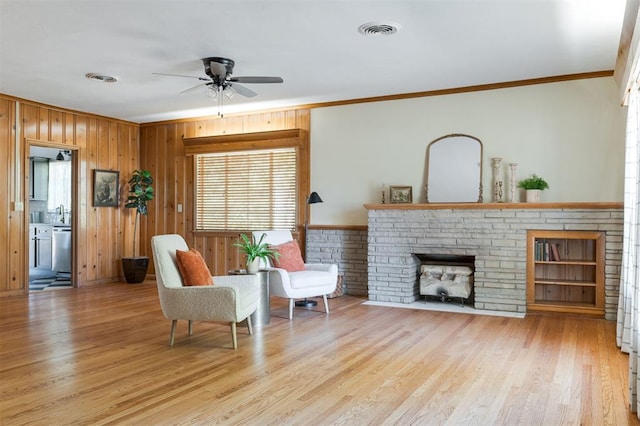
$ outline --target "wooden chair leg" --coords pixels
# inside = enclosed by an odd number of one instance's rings
[[[252,325],[251,316],[248,316],[246,320],[246,322],[248,330],[248,334],[251,335],[253,334]]]
[[[329,309],[328,305],[327,296],[325,295],[323,295],[323,299],[325,308],[325,312],[328,314],[329,313]]]
[[[174,340],[175,332],[177,324],[177,320],[172,320],[170,332],[170,336],[169,345],[172,347],[174,343]]]
[[[192,335],[193,329],[193,322],[194,321],[190,320],[188,322],[188,335]]]
[[[293,313],[295,302],[293,298],[289,299],[289,319],[292,320],[293,318]]]
[[[237,349],[237,337],[236,326],[236,322],[231,322],[231,329],[232,335],[233,349]]]

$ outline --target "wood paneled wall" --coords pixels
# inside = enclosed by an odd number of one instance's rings
[[[0,252],[8,254],[0,259],[0,297],[27,293],[28,286],[28,196],[25,190],[29,177],[26,167],[30,143],[64,149],[73,149],[77,168],[77,206],[73,206],[75,250],[74,255],[74,275],[78,286],[122,280],[120,258],[132,255],[134,212],[124,208],[97,208],[92,206],[94,169],[118,170],[120,174],[120,205],[126,198],[128,176],[134,169],[143,168],[152,171],[155,181],[156,199],[151,203],[149,216],[141,218],[140,235],[140,254],[151,256],[150,237],[157,234],[176,233],[183,235],[189,244],[202,252],[214,274],[224,274],[227,270],[242,267],[244,260],[233,245],[238,233],[193,234],[191,208],[193,201],[192,162],[184,154],[182,138],[290,129],[310,130],[310,114],[308,109],[294,109],[239,116],[201,118],[141,125],[57,108],[0,94],[0,161],[9,167],[0,168],[0,218],[3,224],[0,228]],[[19,103],[18,136],[21,164],[16,164],[16,103]],[[20,169],[18,175],[20,190],[16,200],[16,167]],[[14,208],[15,201],[26,203],[22,212]],[[178,203],[182,205],[183,213],[177,211]]]
[[[73,237],[76,243],[76,250],[73,256],[73,268],[78,286],[116,281],[121,278],[120,258],[124,255],[131,255],[134,213],[124,208],[97,208],[92,206],[94,169],[118,170],[120,174],[120,200],[126,199],[126,183],[131,172],[139,167],[139,125],[65,110],[0,95],[0,161],[9,167],[0,169],[0,182],[4,182],[0,200],[0,214],[4,224],[0,229],[0,252],[10,254],[0,259],[0,296],[23,294],[28,290],[27,264],[28,254],[28,196],[25,191],[29,178],[26,166],[30,143],[58,148],[73,149],[76,167],[76,195],[77,205],[73,206]],[[19,130],[18,141],[22,162],[18,167],[15,156],[16,103],[19,103]],[[20,194],[16,201],[16,170],[19,166]],[[16,211],[14,201],[25,202],[25,211]]]
[[[15,200],[15,175],[16,171],[15,156],[15,103],[5,99],[0,99],[0,164],[8,165],[8,167],[0,167],[0,180],[2,187],[0,194],[0,215],[2,226],[0,226],[0,253],[6,254],[0,257],[0,294],[20,294],[24,293],[25,281],[24,272],[25,264],[28,260],[28,253],[22,257],[23,238],[28,239],[28,229],[25,229],[22,219],[22,215],[17,212],[12,211]]]
[[[191,206],[193,206],[193,167],[192,158],[184,155],[182,139],[207,136],[293,129],[310,130],[310,109],[292,109],[239,116],[215,117],[146,124],[141,125],[140,134],[140,167],[151,171],[155,179],[156,199],[150,203],[149,215],[141,220],[141,254],[151,255],[150,242],[151,235],[174,233],[184,236],[189,246],[197,248],[203,255],[213,275],[224,275],[228,270],[244,267],[244,261],[233,243],[237,241],[238,233],[200,233],[196,236],[193,232],[193,220]],[[184,208],[181,214],[176,211],[179,204]]]

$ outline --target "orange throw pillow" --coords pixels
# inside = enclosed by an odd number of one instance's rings
[[[289,272],[304,271],[304,263],[299,246],[296,240],[293,240],[273,247],[271,248],[280,254],[279,258],[273,260],[273,263],[276,268],[282,268]]]
[[[195,249],[193,248],[188,251],[176,250],[176,256],[178,268],[183,281],[183,286],[204,286],[213,285],[213,279],[204,259],[200,253]]]

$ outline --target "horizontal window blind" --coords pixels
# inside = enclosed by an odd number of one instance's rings
[[[196,230],[250,230],[273,229],[295,229],[297,181],[297,149],[292,148],[281,149],[202,154],[196,156]]]

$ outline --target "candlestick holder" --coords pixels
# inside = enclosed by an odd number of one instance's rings
[[[510,173],[510,202],[514,203],[518,201],[517,198],[516,194],[517,190],[516,179],[516,171],[517,163],[509,163]]]
[[[493,157],[495,158],[491,158],[493,169],[493,201],[498,203],[503,202],[503,189],[502,191],[503,183],[500,174],[500,167],[502,158],[498,157]]]

